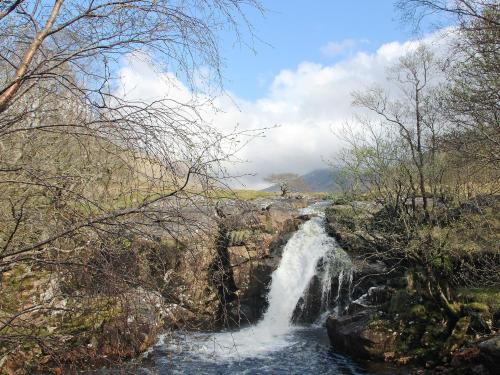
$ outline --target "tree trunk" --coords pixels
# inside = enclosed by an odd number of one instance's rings
[[[64,0],[56,0],[53,7],[50,15],[43,29],[35,35],[35,36],[24,55],[20,64],[17,68],[14,80],[9,84],[6,87],[0,94],[0,113],[4,112],[7,108],[10,102],[21,86],[30,65],[36,53],[49,33],[56,19]]]

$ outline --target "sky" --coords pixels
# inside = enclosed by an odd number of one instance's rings
[[[229,33],[221,33],[221,54],[224,58],[224,93],[213,102],[218,111],[204,110],[207,122],[222,132],[230,132],[236,125],[241,130],[268,128],[263,135],[255,138],[237,154],[239,162],[227,166],[232,174],[244,176],[231,183],[234,188],[260,189],[269,185],[262,180],[270,174],[287,172],[303,174],[336,162],[336,157],[345,144],[342,133],[346,127],[356,127],[356,109],[352,107],[352,92],[366,89],[374,85],[387,86],[387,69],[398,61],[399,57],[423,41],[432,44],[437,51],[444,38],[442,32],[435,29],[429,34],[413,35],[410,26],[401,24],[393,5],[394,0],[309,0],[268,0],[262,2],[267,9],[264,17],[254,11],[247,14],[258,38],[254,40],[252,49],[234,43],[234,36]],[[143,99],[173,98],[182,101],[190,96],[189,89],[168,72],[159,73],[145,61],[131,57],[124,60],[121,71],[123,90],[137,98]],[[243,32],[243,38],[249,41],[249,35]]]
[[[255,11],[250,12],[250,21],[254,27],[256,37],[253,43],[254,51],[245,46],[240,46],[234,43],[234,36],[229,32],[224,37],[224,44],[221,52],[225,59],[225,87],[245,100],[257,99],[265,94],[274,77],[283,69],[292,69],[304,61],[310,61],[322,64],[331,64],[349,56],[358,51],[373,52],[384,43],[396,41],[404,41],[411,37],[411,28],[406,26],[399,21],[399,16],[394,8],[394,0],[269,0],[263,2],[266,12],[262,15]]]

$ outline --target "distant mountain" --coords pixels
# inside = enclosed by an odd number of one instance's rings
[[[318,169],[303,175],[301,177],[305,182],[309,188],[309,192],[336,192],[340,190],[340,187],[336,181],[339,181],[340,177],[340,170],[329,169],[323,168],[325,169]],[[275,192],[279,192],[280,190],[278,185],[273,185],[265,189],[262,191]]]

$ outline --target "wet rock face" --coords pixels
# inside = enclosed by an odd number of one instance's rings
[[[308,290],[303,297],[301,297],[293,313],[292,321],[295,323],[313,323],[319,316],[321,312],[322,302],[322,284],[320,279],[316,274],[311,281],[309,285]]]
[[[227,268],[227,273],[232,275],[232,281],[227,285],[234,290],[235,301],[226,301],[222,307],[225,314],[224,325],[234,327],[254,323],[260,319],[267,307],[267,293],[273,271],[278,267],[283,249],[289,239],[298,228],[300,224],[310,217],[300,216],[298,209],[306,206],[308,202],[297,200],[278,200],[268,202],[260,209],[255,208],[246,220],[239,214],[233,225],[229,225],[229,232],[230,242],[227,250],[229,257],[229,264]],[[231,283],[234,282],[234,289]]]
[[[236,292],[237,288],[235,284],[233,271],[231,265],[229,252],[228,250],[230,241],[226,224],[222,223],[219,226],[219,232],[216,244],[216,255],[212,263],[209,268],[209,275],[211,283],[216,291],[218,299],[220,302],[217,310],[216,321],[224,324],[226,317],[226,306],[232,302],[237,298]]]
[[[293,314],[292,320],[294,323],[309,324],[317,322],[323,313],[334,310],[341,314],[344,311],[350,301],[353,269],[352,264],[347,254],[340,249],[332,248],[330,252],[318,262],[315,275],[312,279],[304,295],[299,301]]]

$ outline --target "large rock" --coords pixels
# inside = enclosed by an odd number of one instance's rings
[[[483,342],[478,345],[480,350],[480,355],[486,367],[493,373],[496,373],[493,371],[497,370],[500,363],[500,334],[496,334],[491,338]]]
[[[352,256],[353,268],[352,298],[357,299],[371,288],[383,285],[387,282],[388,276],[388,268],[382,261],[368,261],[362,257],[356,256]]]
[[[338,317],[333,315],[327,319],[327,331],[332,345],[334,349],[345,353],[357,358],[368,359],[384,359],[386,353],[394,352],[395,335],[383,327],[377,325],[375,320],[376,312],[372,309],[366,309],[353,314]]]

